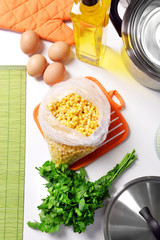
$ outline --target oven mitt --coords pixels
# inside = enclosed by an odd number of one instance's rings
[[[9,29],[18,32],[23,32],[27,30],[34,30],[40,37],[44,39],[52,42],[61,41],[65,41],[70,45],[74,44],[74,40],[73,33],[72,29],[67,26],[63,21],[70,20],[70,12],[73,4],[73,0],[15,0],[0,0],[0,28],[5,29]]]

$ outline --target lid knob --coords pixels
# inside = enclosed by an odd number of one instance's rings
[[[159,240],[160,240],[160,226],[156,220],[155,220],[151,214],[149,208],[147,207],[143,207],[145,208],[142,208],[139,212],[141,216],[145,219],[149,227],[153,233],[156,239]]]

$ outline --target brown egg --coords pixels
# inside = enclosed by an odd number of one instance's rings
[[[67,59],[69,55],[70,49],[69,45],[66,42],[60,41],[59,42],[53,43],[50,47],[48,51],[48,55],[51,60],[54,61],[59,61],[57,62],[61,61],[60,62],[65,60]]]
[[[43,81],[44,79],[45,83],[51,86],[63,80],[65,73],[65,68],[63,64],[58,62],[54,62],[47,66],[46,70],[45,71],[43,77]]]
[[[27,72],[30,76],[35,77],[41,76],[42,75],[44,71],[47,66],[47,62],[44,56],[40,54],[36,54],[32,56],[31,56],[27,64]]]
[[[40,39],[36,32],[35,32],[31,30],[27,30],[29,31],[25,31],[22,35],[20,41],[20,46],[22,51],[26,54],[31,54],[35,52],[38,47],[40,40]]]

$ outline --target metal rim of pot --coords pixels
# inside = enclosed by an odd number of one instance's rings
[[[156,80],[159,85],[160,81],[160,66],[156,66],[156,64],[153,64],[146,56],[141,49],[141,45],[138,42],[138,40],[136,36],[137,26],[134,22],[135,20],[138,25],[138,21],[140,20],[140,16],[146,7],[151,1],[151,0],[146,1],[144,0],[133,0],[128,6],[126,10],[124,15],[123,20],[119,17],[118,10],[118,8],[119,0],[112,0],[111,8],[110,13],[110,18],[119,36],[122,37],[125,50],[127,54],[131,60],[136,66],[139,69],[143,72],[147,74],[150,78],[154,78],[155,82]],[[138,19],[137,14],[138,12],[139,17]]]
[[[112,198],[109,202],[106,208],[105,212],[103,225],[104,239],[107,240],[112,240],[109,235],[107,231],[108,229],[108,220],[110,216],[110,212],[112,211],[112,208],[119,197],[128,189],[135,185],[139,183],[148,182],[160,182],[160,177],[158,176],[143,176],[145,177],[140,177],[133,180],[132,180],[124,185],[121,189],[114,194]],[[139,212],[139,213],[143,218],[146,222],[151,231],[155,238],[155,239],[160,240],[160,226],[156,219],[153,217],[148,207],[144,206]],[[107,228],[106,226],[107,224]]]

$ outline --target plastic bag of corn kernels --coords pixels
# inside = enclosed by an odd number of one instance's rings
[[[57,165],[63,163],[70,164],[83,157],[96,149],[106,138],[110,120],[110,105],[106,97],[96,83],[84,77],[80,77],[78,78],[74,78],[58,83],[51,87],[44,97],[40,105],[38,119],[43,132],[46,139],[53,162]]]

